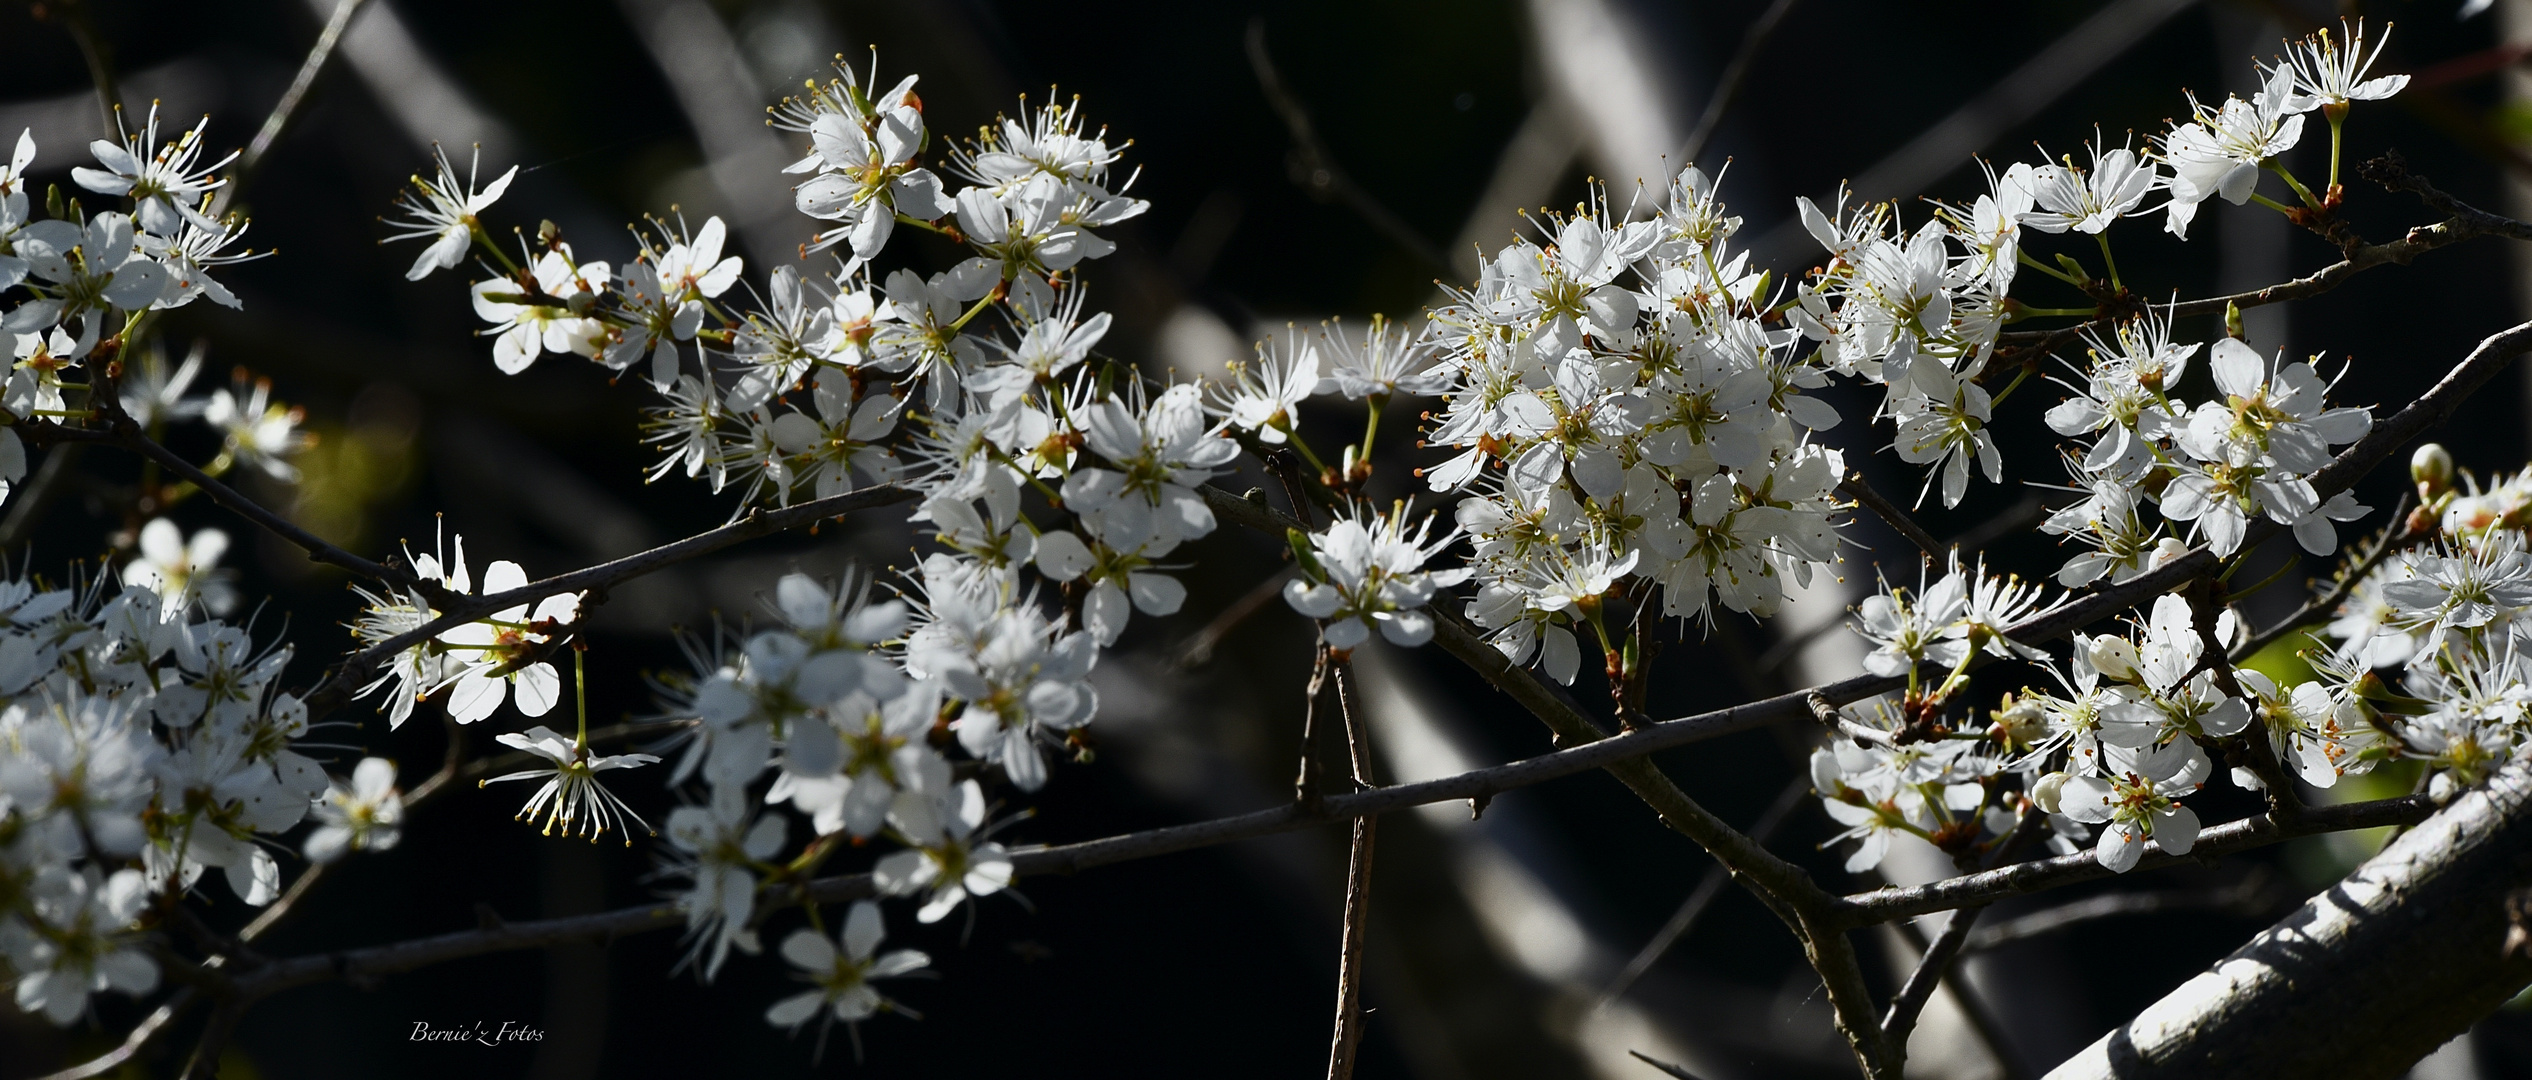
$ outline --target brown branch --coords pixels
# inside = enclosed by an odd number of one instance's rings
[[[1860,472],[1852,472],[1836,486],[1836,491],[1868,509],[1932,558],[1943,559],[1948,549],[1929,532],[1911,519],[1905,511],[1870,487]]]
[[[1370,877],[1375,848],[1377,816],[1365,815],[1352,820],[1342,922],[1338,997],[1327,1076],[1329,1080],[1350,1080],[1357,1060],[1363,1021],[1361,1002]],[[1367,733],[1350,660],[1335,658],[1332,667],[1349,750],[1352,779],[1357,790],[1369,787],[1370,768]]]
[[[1937,986],[1944,980],[1953,960],[1958,956],[1983,906],[1971,906],[1955,910],[1942,932],[1926,948],[1918,963],[1889,1005],[1882,1022],[1883,1035],[1897,1053],[1903,1053],[1909,1036]]]
[[[1859,926],[1993,902],[2010,896],[2114,876],[2089,850],[1905,888],[1889,887],[1848,896],[1838,901],[1836,917],[1843,925]],[[2312,834],[2395,825],[2413,825],[2426,819],[2436,808],[2425,796],[2415,795],[2377,801],[2306,808],[2301,822],[2288,830],[2265,813],[2204,830],[2188,856],[2173,856],[2154,848],[2143,856],[2136,868],[2147,869],[2218,857]]]
[[[1316,814],[1324,796],[1318,749],[1318,713],[1331,661],[1330,651],[1323,637],[1315,644],[1313,670],[1305,686],[1305,697],[1295,789],[1296,805],[1306,812]]]

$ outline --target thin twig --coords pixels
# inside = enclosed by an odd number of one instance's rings
[[[119,116],[122,102],[110,44],[98,33],[90,16],[88,0],[57,0],[63,24],[75,40],[86,65],[100,106],[104,138],[119,145],[123,139]]]
[[[62,489],[62,483],[84,449],[80,444],[56,445],[46,452],[43,461],[24,485],[14,492],[5,518],[0,520],[0,550],[14,548],[25,539],[52,500]]]
[[[1438,248],[1360,186],[1343,169],[1316,130],[1309,111],[1285,85],[1267,48],[1263,16],[1252,17],[1246,33],[1246,52],[1262,92],[1293,138],[1293,179],[1319,199],[1344,202],[1385,237],[1443,274],[1451,273],[1450,262]]]
[[[1763,676],[1771,674],[1787,662],[1796,658],[1810,645],[1823,636],[1845,629],[1848,625],[1844,617],[1834,617],[1783,637],[1758,656],[1751,666],[1756,674]]]
[[[1696,124],[1681,150],[1679,160],[1682,167],[1693,164],[1730,106],[1738,97],[1747,74],[1758,52],[1799,0],[1774,0],[1771,4],[1745,32],[1718,79]]]
[[[1937,122],[1923,127],[1909,142],[1858,174],[1853,188],[1865,198],[1884,198],[1916,192],[1969,163],[1973,155],[1994,143],[1998,136],[2030,119],[2123,52],[2144,40],[2155,27],[2193,5],[2197,0],[2120,0],[2099,6],[2086,20],[2041,48],[2027,53],[2015,68]]]
[[[266,906],[238,935],[240,941],[251,941],[263,935],[297,909],[297,905],[325,874],[329,863],[311,863],[274,902]]]
[[[1208,662],[1224,637],[1239,625],[1280,595],[1284,582],[1294,573],[1295,567],[1286,566],[1258,583],[1239,599],[1224,609],[1187,641],[1174,657],[1173,664],[1182,669],[1192,669]]]
[[[2259,878],[2250,878],[2239,884],[2216,890],[2164,890],[2145,892],[2113,892],[2077,900],[1978,928],[1964,945],[1964,954],[1984,952],[2014,943],[2062,932],[2084,924],[2109,919],[2177,911],[2209,911],[2255,918],[2270,908],[2269,890]]]
[[[770,511],[755,510],[727,525],[618,559],[536,581],[509,591],[481,596],[449,596],[444,603],[433,601],[440,614],[421,626],[350,655],[305,697],[313,717],[323,714],[349,701],[352,687],[365,681],[378,665],[402,650],[432,639],[445,630],[506,608],[531,604],[561,593],[590,591],[602,594],[612,586],[749,540],[916,498],[919,492],[896,484],[875,485]]]
[[[115,1071],[142,1051],[170,1026],[171,1022],[200,997],[192,987],[180,987],[169,998],[131,1030],[116,1048],[87,1062],[47,1075],[39,1080],[89,1080]]]
[[[1859,472],[1853,472],[1838,483],[1836,491],[1868,509],[1932,558],[1942,560],[1949,550],[1929,532],[1910,518],[1906,512],[1873,489]]]
[[[1719,864],[1711,867],[1671,917],[1639,951],[1602,992],[1592,1007],[1595,1011],[1617,1000],[1663,955],[1687,934],[1730,879],[1729,869]],[[1802,774],[1789,783],[1750,829],[1749,836],[1755,842],[1766,844],[1811,791],[1809,777]]]
[[[45,421],[20,424],[26,438],[35,444],[100,443],[120,445],[158,462],[246,519],[305,550],[311,559],[423,593],[439,613],[427,623],[350,655],[305,696],[312,717],[320,717],[350,700],[352,685],[363,682],[388,656],[434,638],[443,631],[506,608],[532,604],[559,593],[594,592],[599,600],[611,586],[753,539],[916,498],[920,492],[895,484],[874,485],[769,511],[756,508],[726,525],[632,555],[536,581],[505,592],[476,596],[453,594],[433,582],[420,581],[407,569],[376,564],[326,542],[218,481],[142,433],[116,408],[111,408],[110,429],[72,428]]]
[[[1953,959],[1959,954],[1978,915],[1985,907],[1973,906],[1954,910],[1942,933],[1928,945],[1918,964],[1890,1003],[1882,1022],[1884,1036],[1896,1049],[1904,1047],[1925,1006],[1946,974]]]
[[[1959,550],[1964,556],[1970,555],[2005,537],[2022,530],[2046,517],[2048,508],[2038,497],[2028,497],[2003,512],[1961,532],[1945,544],[1946,548]]]
[[[1681,1066],[1654,1058],[1639,1051],[1630,1049],[1628,1053],[1635,1058],[1678,1080],[1701,1080],[1695,1074]]]
[[[339,0],[292,81],[240,156],[226,183],[216,198],[211,214],[215,219],[234,201],[238,187],[253,174],[296,114],[298,108],[330,60],[341,37],[366,0]]]
[[[1338,998],[1327,1080],[1349,1080],[1357,1060],[1363,1025],[1361,1002],[1370,879],[1376,836],[1377,816],[1367,815],[1355,818],[1350,829],[1349,862],[1342,921]],[[1357,791],[1370,787],[1368,740],[1350,659],[1336,658],[1332,665],[1349,751],[1352,779]]]
[[[2271,644],[2315,622],[2330,617],[2358,584],[2382,564],[2391,554],[2423,538],[2406,528],[2412,497],[2405,491],[2393,509],[2389,522],[2367,551],[2333,581],[2330,588],[2269,627],[2258,632],[2228,653],[2230,659],[2237,663],[2246,660]]]
[[[182,1073],[183,1080],[215,1080],[219,1071],[219,1060],[251,1000],[242,996],[216,1002],[203,1030],[197,1037],[194,1053]]]
[[[2436,189],[2430,182],[2409,173],[2398,153],[2390,153],[2359,165],[2358,172],[2389,190],[2414,192],[2428,205],[2449,215],[2445,221],[2409,229],[2400,239],[2378,244],[2352,241],[2342,248],[2341,259],[2304,276],[2255,290],[2178,302],[2166,308],[2169,318],[2225,313],[2229,309],[2244,309],[2311,297],[2332,290],[2359,273],[2384,265],[2407,265],[2420,255],[2484,235],[2532,241],[2532,224],[2484,211]],[[2065,327],[2043,331],[2010,332],[1999,335],[1998,342],[2018,353],[2044,353],[2076,340],[2083,330],[2108,325],[2115,317],[2103,316]]]
[[[207,494],[216,502],[259,527],[301,548],[311,561],[333,565],[359,575],[401,587],[421,588],[428,592],[439,592],[435,584],[423,583],[407,569],[383,565],[361,557],[332,544],[252,500],[139,431],[117,411],[117,430],[61,429],[58,437],[112,443],[133,451],[155,462]]]
[[[1887,887],[1841,898],[1836,915],[1846,925],[1864,925],[1994,902],[2015,895],[2114,876],[2087,850],[1910,887]],[[2151,848],[2136,865],[2139,870],[2203,860],[2319,833],[2418,823],[2433,813],[2435,805],[2423,795],[2414,795],[2369,802],[2305,808],[2302,821],[2289,830],[2264,813],[2204,830],[2187,856],[2176,856]]]
[[[442,766],[403,797],[407,812],[429,802],[456,780],[460,779],[468,748],[466,728],[451,715],[443,711],[441,716],[444,733],[444,752]],[[475,779],[483,774],[479,772],[463,779]],[[513,751],[513,755],[524,755],[525,751]]]
[[[1956,961],[1963,943],[1958,938],[1967,932],[1982,906],[1957,909],[1941,937],[1930,943],[1912,920],[1896,920],[1889,924],[1919,950],[1919,962],[1892,1001],[1884,1020],[1885,1036],[1891,1041],[1893,1054],[1904,1061],[1912,1031],[1935,988],[1948,988],[1969,1027],[2008,1080],[2017,1080],[2027,1072],[2008,1039],[2005,1027],[1993,1014],[1983,996],[1969,985]],[[2046,815],[2027,803],[2014,827],[1994,847],[1984,865],[1989,868],[2014,864],[2047,830]],[[1955,854],[1955,865],[1965,871],[1980,866],[1975,850]]]

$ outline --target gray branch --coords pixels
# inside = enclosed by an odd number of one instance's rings
[[[2518,763],[2463,796],[2295,912],[2051,1072],[2051,1080],[2321,1076],[2340,1078],[2392,1078],[2532,983],[2532,949],[2525,949],[2523,898],[2532,883],[2532,764]]]

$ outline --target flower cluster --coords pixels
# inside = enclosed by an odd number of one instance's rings
[[[2356,520],[2369,511],[2345,491],[2321,500],[2307,478],[2331,460],[2332,448],[2359,440],[2372,425],[2367,409],[2325,406],[2326,385],[2310,363],[2266,359],[2236,338],[2220,338],[2208,351],[2217,398],[2190,406],[2175,389],[2199,347],[2171,343],[2168,322],[2149,315],[2121,326],[2112,340],[2092,336],[2091,363],[2075,396],[2048,410],[2047,421],[2060,434],[2092,440],[2068,460],[2090,497],[2052,514],[2043,530],[2073,538],[2091,549],[2072,558],[2059,573],[2060,582],[2076,587],[2107,575],[2113,582],[2130,579],[2184,548],[2177,538],[2163,535],[2165,524],[2182,524],[2219,556],[2240,550],[2250,523],[2262,517],[2289,528],[2305,550],[2322,555],[2337,550],[2335,522]],[[2149,504],[2160,513],[2161,523],[2140,514]]]
[[[279,892],[280,870],[266,847],[315,811],[324,824],[307,840],[312,853],[393,846],[397,824],[392,765],[372,759],[347,790],[303,751],[310,724],[306,706],[276,685],[292,651],[258,644],[246,629],[199,616],[199,605],[170,601],[147,587],[93,584],[50,589],[20,579],[0,581],[0,839],[0,970],[16,987],[16,1005],[66,1025],[82,1015],[92,992],[143,994],[154,988],[160,974],[133,925],[160,895],[193,891],[207,870],[220,870],[227,889],[249,904],[268,904]]]
[[[402,644],[359,696],[386,691],[391,730],[409,719],[417,702],[449,688],[448,714],[459,723],[472,723],[494,714],[508,699],[527,717],[544,716],[561,698],[560,672],[545,657],[577,619],[580,599],[577,593],[557,593],[516,605]],[[365,607],[350,629],[365,646],[380,647],[421,630],[441,617],[422,584],[443,595],[463,597],[475,593],[462,536],[458,536],[452,554],[442,548],[420,555],[405,552],[418,584],[383,594],[355,585]],[[487,566],[482,584],[485,597],[509,593],[530,585],[522,566],[503,559]]]
[[[2170,594],[2157,599],[2147,620],[2128,636],[2076,637],[2071,676],[2059,676],[2065,695],[2033,693],[2026,708],[2038,712],[2025,769],[2049,766],[2027,789],[2040,807],[2078,822],[2103,826],[2095,853],[2102,865],[2121,873],[2137,864],[2148,838],[2167,854],[2185,854],[2194,844],[2200,819],[2179,800],[2204,785],[2213,767],[2199,742],[2239,734],[2253,720],[2250,704],[2223,688],[2219,663],[2202,663],[2210,645],[2220,651],[2236,641],[2236,621],[2228,610],[2204,628],[2188,600]],[[2262,686],[2255,671],[2230,671],[2244,691]],[[2236,778],[2256,788],[2257,781],[2244,769]],[[2283,741],[2289,731],[2273,731]]]
[[[1336,521],[1325,532],[1293,540],[1305,576],[1287,583],[1283,595],[1297,612],[1326,621],[1323,635],[1331,648],[1349,649],[1369,639],[1375,628],[1385,639],[1402,646],[1419,646],[1433,636],[1432,617],[1422,610],[1440,590],[1461,583],[1473,572],[1470,568],[1434,571],[1423,569],[1427,561],[1456,538],[1449,534],[1428,543],[1429,520],[1409,534],[1403,502],[1386,514],[1358,514]]]
[[[1646,605],[1658,588],[1664,616],[1712,618],[1714,605],[1766,616],[1779,608],[1788,579],[1800,584],[1836,554],[1834,489],[1844,473],[1840,454],[1810,442],[1809,432],[1834,426],[1838,413],[1801,391],[1826,385],[1817,355],[1796,357],[1800,335],[1769,317],[1768,279],[1728,246],[1741,221],[1725,214],[1709,177],[1691,166],[1674,178],[1654,216],[1633,222],[1599,198],[1541,226],[1543,243],[1520,239],[1486,261],[1478,282],[1434,313],[1433,340],[1450,384],[1429,441],[1459,452],[1424,474],[1433,490],[1475,489],[1458,507],[1456,518],[1473,543],[1478,593],[1467,612],[1516,663],[1542,656],[1551,675],[1570,682],[1578,653],[1576,632],[1587,629],[1615,656],[1600,605],[1617,590]]]
[[[907,1010],[869,984],[929,965],[921,952],[881,952],[884,901],[930,924],[1011,886],[1020,864],[995,836],[1015,820],[996,793],[1038,793],[1064,759],[1088,760],[1100,651],[1186,602],[1189,546],[1217,529],[1211,482],[1250,451],[1331,525],[1289,536],[1296,572],[1283,593],[1334,649],[1423,643],[1461,612],[1506,656],[1570,684],[1596,648],[1622,707],[1649,626],[1774,611],[1839,559],[1846,458],[1822,439],[1842,418],[1819,393],[1840,377],[1876,386],[1894,452],[1952,507],[1976,474],[2002,482],[1995,411],[2071,332],[2010,334],[2019,319],[2084,316],[2091,360],[2048,416],[2088,497],[2046,525],[2088,546],[2056,576],[2068,588],[2131,579],[2198,542],[2233,557],[2264,517],[2320,552],[2365,508],[2319,495],[2309,478],[2372,423],[2366,410],[2329,407],[2321,374],[2227,338],[2205,347],[2171,341],[2170,311],[2142,314],[2110,259],[2109,227],[2158,210],[2181,237],[2209,196],[2250,203],[2265,170],[2311,201],[2277,161],[2317,108],[2337,131],[2350,101],[2387,97],[2402,80],[2363,78],[2372,54],[2320,38],[2272,69],[2253,98],[2200,107],[2152,144],[1991,170],[1987,193],[1909,226],[1893,204],[1796,208],[1828,262],[1793,282],[1752,267],[1709,174],[1690,166],[1619,208],[1602,189],[1497,252],[1424,323],[1293,328],[1206,382],[1159,381],[1099,353],[1112,321],[1091,307],[1081,270],[1116,247],[1097,231],[1143,213],[1115,143],[1072,103],[1026,107],[960,145],[936,149],[914,82],[846,72],[772,109],[774,127],[801,137],[794,207],[822,224],[801,262],[748,278],[722,221],[651,220],[622,259],[586,257],[551,226],[506,248],[483,223],[516,174],[460,176],[444,156],[406,199],[398,238],[424,242],[409,277],[477,264],[471,295],[502,373],[567,353],[639,378],[655,481],[680,476],[737,494],[735,514],[901,484],[928,547],[914,566],[876,577],[782,576],[756,621],[685,641],[692,669],[660,676],[665,784],[675,796],[662,857],[703,978],[760,944],[765,904],[839,857],[864,858],[881,901],[855,903],[834,935],[819,908],[778,949],[813,987],[771,1007],[778,1027]],[[2366,596],[2386,613],[2356,650],[2413,664],[2408,698],[2351,677],[2285,688],[2219,655],[2241,637],[2233,614],[2164,595],[2121,636],[2081,637],[2063,662],[2015,635],[2049,601],[2046,589],[1957,558],[1859,606],[1872,673],[1909,678],[1908,693],[1838,711],[1812,780],[1867,870],[1905,833],[1964,856],[2043,816],[2061,852],[2092,839],[2105,866],[2133,867],[2147,843],[2185,853],[2198,829],[2185,800],[2213,771],[2202,744],[2263,729],[2275,755],[2315,784],[2391,752],[2370,709],[2393,712],[2459,776],[2511,752],[2515,612],[2532,606],[2532,568],[2516,524],[2451,534],[2449,552],[2393,560]],[[367,598],[359,638],[397,644],[374,684],[396,724],[436,694],[459,722],[548,713],[562,698],[555,650],[577,647],[578,595],[532,589],[517,564],[493,563],[480,588],[512,607],[424,635],[452,599],[478,594],[459,545],[407,558],[418,582]],[[659,759],[593,750],[584,714],[577,738],[540,725],[499,740],[543,764],[499,779],[541,780],[521,816],[590,836],[638,819],[602,775]],[[1440,399],[1423,436],[1448,457],[1418,475],[1457,500],[1448,530],[1366,499],[1383,411],[1399,396]],[[393,843],[395,793],[369,765],[318,792],[312,859]],[[1977,725],[1944,717],[1982,656],[2046,665],[2063,691],[2019,693]],[[1304,411],[1335,398],[1368,410],[1361,438],[1323,457],[1305,435]],[[2042,310],[2008,295],[2026,267],[2082,290],[2086,307]],[[176,588],[207,558],[161,533],[140,579]],[[887,264],[891,244],[926,232],[955,249],[935,274]],[[2068,254],[2043,264],[2025,242],[2068,233],[2100,245],[2102,277]],[[253,402],[221,406],[242,461],[259,445]],[[2214,392],[2191,402],[2179,385],[2203,347]],[[2441,701],[2482,726],[2425,731]]]
[[[200,419],[225,437],[226,450],[206,471],[217,477],[238,463],[252,464],[282,480],[297,478],[287,459],[306,444],[299,411],[269,401],[269,384],[245,381],[198,401],[183,398],[201,365],[198,354],[170,372],[161,354],[126,350],[127,337],[149,312],[182,307],[201,297],[234,309],[241,304],[209,271],[261,255],[236,247],[248,224],[237,214],[215,221],[207,214],[227,158],[202,164],[202,124],[161,145],[155,104],[142,130],[91,144],[100,168],[74,167],[75,183],[93,193],[129,200],[132,209],[90,212],[54,188],[39,205],[28,191],[27,174],[38,151],[30,130],[21,132],[0,173],[0,340],[15,361],[0,392],[0,499],[26,474],[25,444],[15,425],[30,421],[57,422],[89,415],[71,410],[65,391],[76,397],[94,358],[118,359],[128,369],[120,396],[88,405],[117,407],[154,435],[170,420]]]
[[[624,263],[585,258],[550,228],[514,253],[492,242],[482,220],[513,176],[461,181],[447,159],[406,198],[402,238],[426,241],[411,277],[460,265],[470,247],[490,274],[472,289],[499,370],[516,374],[546,354],[579,354],[613,370],[639,369],[662,400],[646,417],[647,439],[665,452],[651,479],[684,474],[753,503],[788,505],[894,480],[920,493],[914,519],[942,545],[884,599],[860,576],[829,585],[795,573],[776,584],[765,628],[690,643],[694,672],[664,678],[666,713],[687,740],[667,783],[702,790],[666,822],[700,973],[710,978],[733,946],[754,951],[755,889],[784,873],[795,831],[766,806],[789,806],[808,822],[807,851],[880,836],[902,847],[875,866],[887,894],[921,897],[924,923],[1005,886],[1012,872],[978,782],[954,779],[954,757],[990,766],[1024,793],[1047,783],[1049,758],[1097,713],[1088,673],[1136,613],[1172,614],[1186,594],[1164,560],[1217,525],[1197,488],[1239,453],[1194,385],[1156,387],[1093,356],[1110,318],[1087,310],[1076,268],[1115,249],[1094,231],[1144,211],[1110,176],[1122,154],[1071,105],[1047,105],[999,122],[945,157],[954,192],[925,160],[932,145],[911,76],[889,89],[850,72],[772,110],[776,127],[807,136],[795,206],[825,223],[809,252],[837,251],[827,271],[785,265],[745,290],[722,221],[653,223]],[[561,594],[402,644],[371,690],[387,690],[394,720],[443,688],[460,722],[490,716],[506,699],[538,717],[559,699],[559,676],[543,658],[572,628],[576,599]],[[541,728],[502,740],[553,764],[515,776],[545,780],[522,815],[590,834],[632,814],[598,774],[647,761],[647,755],[599,756],[581,739]],[[472,593],[461,543],[455,556],[407,556],[428,587],[371,596],[358,633],[371,645],[409,635],[439,616],[432,596]],[[793,935],[784,955],[817,971],[838,1019],[866,1018],[878,1000],[841,982],[873,961],[877,908],[858,908],[841,942]],[[963,243],[968,257],[941,274],[872,269],[901,225]],[[516,565],[498,562],[485,573],[486,594],[526,584]],[[816,996],[778,1006],[772,1019],[789,1027],[818,1011]]]
[[[2440,798],[2473,784],[2517,757],[2532,738],[2532,669],[2525,656],[2532,637],[2532,468],[2483,486],[2465,473],[2457,480],[2449,455],[2432,443],[2419,451],[2412,466],[2425,504],[2379,562],[2356,580],[2326,633],[2337,642],[2327,653],[2306,652],[2319,678],[2290,688],[2309,726],[2340,735],[2315,767],[2352,774],[2394,757],[2420,760],[2434,771],[2430,787]]]
[[[1907,712],[1882,705],[1874,722],[1846,721],[1831,747],[1813,755],[1814,787],[1850,836],[1863,841],[1848,867],[1860,871],[1878,862],[1892,834],[1912,832],[1955,851],[1983,835],[2001,836],[2015,824],[2001,781],[2016,777],[2024,804],[2048,815],[2058,850],[2072,851],[2085,823],[2104,826],[2095,850],[2103,865],[2121,873],[2135,865],[2148,838],[2170,854],[2186,854],[2198,833],[2198,818],[2180,800],[2204,784],[2212,767],[2199,741],[2240,734],[2259,713],[2281,751],[2295,755],[2306,779],[2326,787],[2336,774],[2311,767],[2343,749],[2339,732],[2318,730],[2259,673],[2204,663],[2209,641],[2221,649],[2239,637],[2235,617],[2226,610],[2203,630],[2188,600],[2166,594],[2129,636],[2077,636],[2065,668],[2047,664],[2063,692],[2027,691],[2008,699],[1985,729],[1958,730],[1899,719]],[[1955,569],[1914,598],[1888,591],[1863,606],[1856,629],[1878,644],[1870,669],[1891,674],[1929,660],[1963,670],[1981,642],[1995,655],[2047,662],[2041,651],[2013,643],[1999,631],[2030,606],[2012,584]],[[1940,700],[1956,682],[1948,680],[1930,695],[1911,694],[1909,701]],[[2258,780],[2242,769],[2236,781],[2255,788]],[[2238,679],[2243,695],[2223,688]]]

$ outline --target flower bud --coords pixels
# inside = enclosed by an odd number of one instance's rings
[[[2156,542],[2149,560],[2148,570],[2158,569],[2175,561],[2186,555],[2190,550],[2187,544],[2175,537],[2164,537]]]
[[[2094,667],[2104,675],[2117,681],[2132,682],[2138,678],[2137,654],[2133,644],[2124,638],[2105,635],[2091,639],[2087,646],[2087,655]]]
[[[2046,813],[2055,814],[2060,813],[2060,800],[2063,788],[2069,778],[2067,773],[2060,771],[2045,774],[2033,783],[2030,793],[2032,801]]]
[[[2454,463],[2448,451],[2436,442],[2422,445],[2414,452],[2410,466],[2411,475],[2418,488],[2421,503],[2430,503],[2451,488],[2454,472]]]
[[[2040,735],[2045,725],[2045,713],[2037,698],[2008,696],[2002,707],[1994,712],[1994,720],[2011,742],[2018,745],[2028,745]]]

